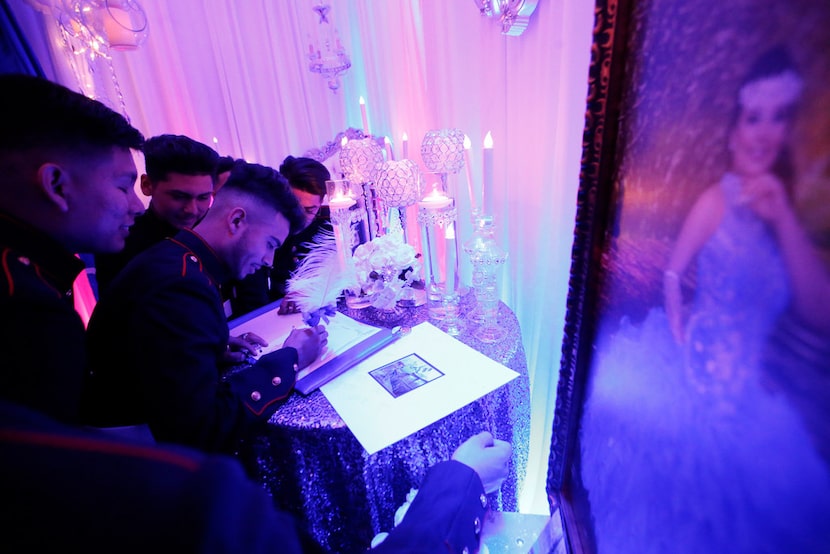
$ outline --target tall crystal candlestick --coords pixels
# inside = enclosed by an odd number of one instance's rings
[[[359,101],[361,112],[363,131],[366,136],[370,136],[368,121],[366,106],[364,98],[360,95]]]
[[[358,203],[350,194],[348,181],[340,180],[327,181],[328,204],[335,233],[335,240],[340,266],[345,268],[351,253],[351,246],[349,243],[351,216],[350,218],[350,209]]]
[[[402,136],[402,159],[409,159],[408,154],[408,137],[406,132],[404,132]]]
[[[386,154],[386,161],[390,161],[394,160],[393,150],[392,150],[390,138],[386,136],[384,138],[384,142]]]
[[[485,215],[493,215],[493,139],[489,130],[484,138],[483,161],[483,174],[482,207]]]
[[[483,342],[490,343],[500,342],[506,335],[504,328],[498,324],[499,297],[498,292],[498,276],[508,257],[508,253],[498,245],[495,239],[495,229],[492,216],[485,214],[475,219],[475,233],[472,239],[464,244],[464,251],[469,255],[473,270],[472,287],[475,295],[476,307],[470,319],[479,323],[478,328],[473,332],[474,336]]]

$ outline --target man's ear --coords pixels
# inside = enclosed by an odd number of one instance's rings
[[[140,187],[142,192],[145,196],[150,197],[153,195],[153,184],[146,174],[142,174],[140,178]]]
[[[57,206],[60,211],[67,212],[69,208],[67,200],[67,187],[71,184],[66,171],[62,166],[51,162],[43,163],[38,169],[37,176],[37,185],[40,190],[50,202]]]
[[[235,207],[229,212],[226,220],[228,224],[230,234],[233,235],[243,230],[248,225],[248,215],[245,209],[241,207]]]

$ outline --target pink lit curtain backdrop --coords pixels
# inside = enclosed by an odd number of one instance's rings
[[[472,139],[472,175],[478,192],[481,188],[483,139],[489,130],[494,140],[494,209],[500,242],[510,253],[502,279],[502,300],[516,312],[522,328],[532,386],[531,456],[521,504],[523,512],[548,513],[544,488],[562,336],[575,211],[594,6],[585,0],[541,0],[525,33],[517,37],[502,36],[498,23],[480,15],[472,0],[327,0],[330,21],[336,26],[353,64],[334,94],[322,77],[308,71],[306,53],[319,18],[312,9],[318,0],[140,0],[150,23],[148,40],[135,51],[114,52],[112,64],[129,118],[145,135],[180,132],[217,147],[218,152],[277,167],[286,154],[297,155],[324,144],[347,127],[362,128],[359,96],[364,96],[371,133],[389,137],[396,157],[401,159],[401,134],[409,136],[409,156],[421,165],[420,142],[428,129],[451,127],[460,129]],[[65,69],[67,57],[55,40],[55,22],[31,9],[25,0],[10,1],[45,68],[56,80],[77,89],[79,80]],[[452,177],[459,192],[461,241],[472,234],[464,170]],[[464,259],[461,274],[469,282],[470,264]],[[109,100],[117,110],[120,102],[110,91]]]

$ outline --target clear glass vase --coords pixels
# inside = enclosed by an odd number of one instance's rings
[[[498,277],[508,257],[508,252],[499,246],[495,238],[495,226],[492,216],[486,215],[479,215],[475,218],[474,233],[472,238],[463,245],[463,249],[470,259],[472,267],[472,287],[476,304],[469,318],[479,324],[473,335],[483,342],[490,343],[498,342],[504,339],[506,332],[504,328],[499,326],[498,319],[499,300]]]

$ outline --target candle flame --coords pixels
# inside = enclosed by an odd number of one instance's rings
[[[359,102],[361,105],[365,105],[365,101],[363,96],[360,96],[359,98]]]
[[[341,140],[341,147],[342,147],[346,145],[348,141],[348,137],[344,136]]]
[[[388,136],[384,136],[384,143],[388,145],[391,144],[391,141]]]
[[[490,131],[488,131],[485,137],[484,142],[484,148],[491,149],[493,148],[493,139]]]
[[[470,150],[472,145],[471,140],[465,133],[463,143],[464,149],[469,150]]]
[[[402,135],[402,139],[403,141],[407,141],[408,140],[408,136],[406,132],[405,131]]]

